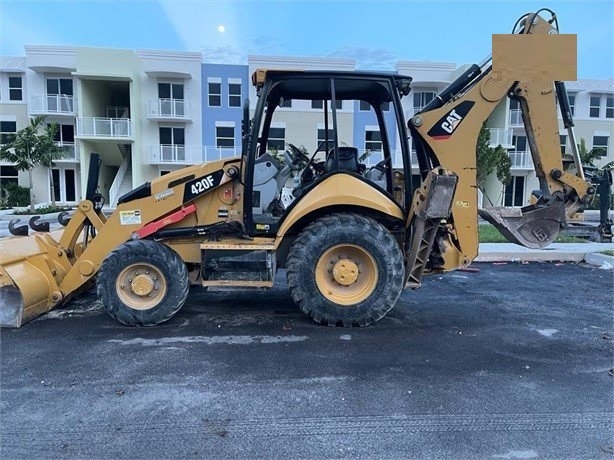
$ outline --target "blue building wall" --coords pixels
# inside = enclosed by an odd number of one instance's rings
[[[249,96],[249,78],[247,65],[211,64],[204,63],[202,66],[202,95],[203,99],[202,110],[202,137],[204,146],[208,148],[216,146],[216,122],[235,122],[235,147],[240,150],[241,142],[241,129],[242,107],[229,107],[229,79],[241,79],[241,102]],[[218,107],[209,105],[209,91],[208,87],[209,79],[221,79],[221,106]]]

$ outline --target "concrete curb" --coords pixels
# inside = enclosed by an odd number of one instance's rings
[[[601,268],[608,269],[614,269],[614,256],[607,255],[598,253],[587,253],[584,260],[587,263]]]
[[[547,248],[543,249],[530,249],[509,243],[482,243],[479,247],[479,254],[475,261],[480,262],[576,262],[585,262],[597,266],[606,268],[609,266],[614,266],[614,257],[598,253],[601,251],[614,249],[614,243],[554,243]]]

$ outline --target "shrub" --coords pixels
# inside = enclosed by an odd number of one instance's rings
[[[8,207],[22,207],[30,205],[30,189],[26,187],[22,187],[14,183],[9,183],[0,188],[0,205]]]

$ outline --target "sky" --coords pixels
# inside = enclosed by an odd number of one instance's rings
[[[546,6],[557,13],[561,33],[577,34],[578,52],[578,78],[614,78],[614,0],[479,0],[473,1],[383,0],[108,0],[0,0],[0,56],[25,56],[24,45],[64,45],[202,52],[205,62],[247,64],[247,55],[273,55],[350,58],[356,60],[359,70],[394,70],[395,63],[400,60],[452,62],[458,64],[477,63],[490,54],[492,34],[510,33],[515,21],[523,14]]]

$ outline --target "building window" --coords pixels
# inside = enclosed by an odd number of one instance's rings
[[[524,176],[514,176],[511,184],[505,187],[505,206],[523,206],[524,202]]]
[[[608,152],[608,143],[609,137],[607,136],[593,136],[593,149],[601,149],[601,156],[607,156]]]
[[[614,118],[614,96],[607,96],[606,101],[606,118]]]
[[[47,78],[46,83],[47,95],[62,95],[73,96],[73,83],[72,79],[66,78]]]
[[[311,108],[314,109],[323,109],[324,105],[323,104],[323,100],[312,100],[311,103]],[[341,110],[343,101],[341,100],[336,100],[335,103],[335,107],[337,110]],[[331,104],[328,105],[331,106]]]
[[[12,166],[6,165],[2,165],[0,168],[0,189],[10,184],[18,184],[18,171]]]
[[[241,84],[235,83],[229,83],[228,87],[229,89],[229,107],[241,107]]]
[[[589,116],[593,118],[598,118],[600,115],[600,107],[601,97],[599,96],[591,96],[590,99],[590,109]]]
[[[158,97],[161,99],[167,99],[184,100],[184,85],[175,83],[167,83],[159,82],[158,85]]]
[[[61,144],[74,144],[74,125],[68,125],[60,124],[58,130],[55,135],[54,140],[55,141]]]
[[[323,128],[318,128],[317,133],[317,144],[318,148],[325,149],[326,142],[328,142],[328,144],[329,150],[332,146],[333,142],[333,136],[332,129],[328,129],[328,140],[327,137],[327,130]]]
[[[208,98],[208,102],[209,106],[216,107],[221,107],[221,83],[213,83],[209,82],[208,85],[208,91],[209,95]]]
[[[14,101],[20,101],[23,99],[22,84],[22,77],[18,76],[9,76],[9,100]]]
[[[16,121],[0,121],[0,144],[5,144],[9,143],[13,139],[16,132]]]
[[[365,150],[370,151],[382,151],[382,141],[381,134],[379,130],[365,130]]]
[[[571,115],[574,116],[575,116],[575,99],[576,95],[574,94],[568,94],[568,98],[570,109]]]
[[[267,150],[272,150],[283,151],[285,148],[285,128],[275,128],[271,127],[269,131],[269,136],[267,146]]]
[[[161,158],[163,162],[186,162],[185,136],[185,132],[184,128],[159,127],[160,149]]]
[[[281,107],[286,108],[291,108],[292,106],[292,100],[290,99],[283,99],[282,97],[281,103]]]
[[[368,102],[360,100],[359,109],[361,111],[370,111],[372,107],[371,106]],[[388,102],[383,102],[381,106],[382,110],[385,111],[389,111],[390,109],[390,103]]]
[[[418,111],[422,109],[435,98],[437,92],[429,91],[418,92],[414,93],[414,111]]]
[[[162,145],[185,145],[185,132],[184,128],[159,127],[160,143]]]
[[[567,136],[565,135],[559,135],[560,141],[561,155],[564,155],[566,151],[566,144]]]
[[[221,148],[227,148],[234,149],[235,145],[235,127],[220,126],[216,126],[216,147]]]

